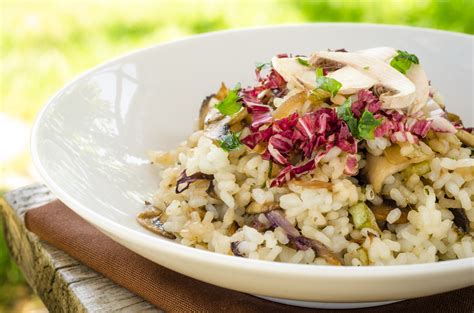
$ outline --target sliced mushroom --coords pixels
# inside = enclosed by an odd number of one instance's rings
[[[454,217],[454,218],[453,222],[462,233],[469,233],[470,231],[470,223],[465,211],[463,208],[450,208],[449,210],[453,213]]]
[[[460,119],[459,115],[449,112],[446,112],[447,116],[447,118],[450,122],[455,123],[461,123],[461,119]]]
[[[367,164],[365,170],[368,180],[372,185],[375,193],[380,193],[384,182],[387,177],[391,175],[401,171],[408,167],[411,163],[407,161],[402,163],[396,164],[389,162],[385,156],[375,156],[369,153],[368,152],[366,156],[367,160]]]
[[[328,59],[345,65],[346,66],[330,74],[331,75],[337,75],[336,72],[343,70],[347,66],[351,67],[356,70],[373,79],[378,84],[386,86],[390,90],[396,91],[393,93],[380,95],[380,99],[382,103],[382,107],[386,109],[400,109],[409,107],[416,98],[416,89],[414,84],[404,75],[385,62],[377,58],[359,53],[328,52],[324,51],[315,53],[312,55],[310,63],[313,64],[317,62],[319,58]],[[357,86],[343,85],[339,92],[343,93],[350,89],[353,91],[358,90]]]
[[[217,100],[221,101],[228,95],[229,91],[229,90],[223,82],[222,81],[220,89],[218,91],[215,96]]]
[[[462,129],[459,129],[456,133],[456,135],[461,142],[470,147],[474,147],[474,134]]]
[[[311,242],[311,247],[315,252],[317,256],[323,257],[326,261],[327,262],[332,265],[338,265],[338,266],[342,264],[342,262],[338,256],[334,253],[326,246],[321,242],[317,240],[312,239]]]
[[[342,64],[329,59],[321,58],[319,58],[316,62],[311,65],[316,68],[321,68],[328,71],[335,71],[345,66]]]
[[[368,204],[375,217],[376,221],[380,224],[384,224],[388,215],[392,210],[397,208],[397,207],[396,203],[392,200],[388,199],[384,199],[381,205]],[[407,218],[408,214],[407,210],[404,210],[400,209],[402,213],[400,217],[394,224],[403,224],[408,223],[408,219]]]
[[[378,81],[370,76],[361,71],[358,70],[351,66],[345,66],[345,67],[330,73],[327,76],[336,80],[342,84],[342,86],[339,91],[340,94],[347,95],[351,95],[356,93],[362,89],[368,89],[375,85]]]
[[[232,235],[238,230],[239,226],[237,223],[237,222],[234,221],[227,229],[227,235],[230,236]]]
[[[230,126],[229,123],[231,119],[231,117],[230,116],[226,116],[221,120],[208,125],[205,129],[204,133],[206,137],[211,138],[209,139],[217,140],[229,133]]]
[[[421,110],[427,103],[429,96],[429,81],[425,72],[422,67],[418,64],[412,64],[405,76],[415,85],[416,89],[416,96],[414,101],[409,110],[409,113],[413,114]]]
[[[401,155],[399,145],[393,145],[385,150],[383,156],[375,156],[370,153],[367,153],[366,158],[367,164],[364,170],[367,176],[369,183],[372,184],[374,192],[380,193],[384,182],[387,177],[403,170],[413,164],[419,163],[429,159],[432,155],[424,154],[420,154],[413,158],[409,158]]]
[[[393,95],[396,94],[396,91],[385,86],[383,85],[377,84],[372,87],[372,91],[375,96],[379,97],[383,94],[389,95],[389,94]]]
[[[315,88],[315,71],[310,67],[303,65],[298,62],[296,58],[283,58],[274,57],[272,60],[272,66],[287,82],[292,84],[302,90],[307,89],[311,90]]]
[[[205,120],[211,108],[209,104],[214,97],[215,95],[213,94],[208,96],[203,100],[203,101],[200,108],[199,113],[198,125],[199,129],[204,129],[205,124]]]
[[[417,64],[412,64],[409,70],[407,71],[406,76],[416,87],[416,96],[414,101],[410,108],[409,112],[414,113],[422,109],[427,103],[429,96],[429,82],[425,72],[421,66]],[[389,47],[379,47],[358,51],[356,52],[358,53],[381,60],[389,64],[391,61],[398,53],[396,49]]]
[[[254,214],[265,213],[273,210],[279,207],[274,203],[267,203],[261,204],[255,201],[253,201],[245,208],[246,213],[250,214]]]
[[[300,92],[291,96],[284,102],[273,112],[273,116],[275,119],[279,119],[284,118],[295,112],[301,112],[305,102],[307,98],[305,92]]]
[[[162,221],[160,219],[163,213],[160,211],[154,210],[152,211],[145,211],[138,214],[137,219],[140,225],[149,230],[155,233],[170,239],[174,239],[177,237],[171,233],[164,230]]]

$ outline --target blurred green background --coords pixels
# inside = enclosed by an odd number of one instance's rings
[[[225,29],[273,24],[308,22],[360,22],[411,25],[474,34],[474,0],[425,1],[272,1],[268,0],[188,1],[64,1],[57,0],[41,1],[12,1],[0,0],[1,20],[0,143],[0,193],[38,180],[30,161],[27,146],[30,126],[39,109],[54,92],[76,75],[101,62],[131,50],[198,33]],[[0,311],[41,311],[41,304],[35,299],[18,270],[9,258],[3,236],[0,234]]]

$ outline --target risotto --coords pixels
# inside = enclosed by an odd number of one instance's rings
[[[152,201],[146,203],[146,210],[138,215],[138,222],[151,231],[191,247],[239,257],[272,261],[309,264],[359,266],[422,263],[472,257],[474,248],[474,159],[473,154],[474,134],[457,115],[448,112],[440,96],[432,87],[416,55],[386,47],[350,52],[343,50],[314,52],[311,56],[276,55],[269,63],[257,64],[255,86],[227,88],[223,83],[219,90],[204,100],[199,111],[198,130],[175,150],[151,152],[151,161],[159,170],[159,189]]]

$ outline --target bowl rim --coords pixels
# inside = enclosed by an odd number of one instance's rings
[[[130,51],[97,65],[73,78],[49,98],[40,110],[34,121],[30,137],[30,148],[33,164],[44,182],[55,196],[83,218],[94,221],[93,225],[109,232],[120,231],[126,234],[131,241],[155,244],[162,249],[171,250],[181,256],[188,256],[192,254],[194,258],[207,263],[214,263],[225,264],[230,267],[235,266],[244,267],[270,273],[281,272],[292,274],[305,274],[309,276],[340,277],[359,277],[376,276],[380,278],[387,278],[413,274],[428,275],[438,272],[462,271],[474,268],[474,257],[428,263],[397,265],[371,266],[366,267],[305,264],[298,264],[242,258],[194,248],[180,244],[150,233],[141,232],[127,227],[104,216],[90,209],[62,189],[60,185],[56,184],[44,166],[37,148],[39,144],[38,130],[47,111],[52,107],[55,100],[67,89],[86,76],[114,63],[119,60],[156,49],[166,49],[167,46],[200,39],[236,33],[275,29],[316,28],[324,27],[359,28],[375,28],[391,30],[410,30],[447,36],[453,36],[474,42],[474,36],[467,34],[442,30],[408,26],[384,24],[358,23],[302,23],[298,24],[283,24],[241,28],[215,31],[181,38]]]

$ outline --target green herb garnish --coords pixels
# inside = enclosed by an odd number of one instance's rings
[[[242,105],[240,97],[239,98],[238,92],[241,88],[239,83],[233,88],[235,89],[230,90],[227,96],[220,102],[215,106],[220,112],[221,114],[226,115],[232,115],[238,112],[242,107]]]
[[[238,148],[241,144],[239,137],[240,137],[240,133],[233,133],[229,131],[230,132],[220,138],[220,146],[223,150],[228,151],[230,151]]]
[[[262,70],[266,67],[270,67],[271,65],[271,63],[269,62],[264,63],[262,62],[257,62],[255,65],[257,70],[260,71]]]
[[[407,70],[411,67],[412,64],[419,64],[419,60],[417,56],[401,50],[397,50],[398,54],[394,57],[390,63],[390,65],[396,69],[400,72],[404,74],[406,74]]]
[[[372,113],[366,110],[362,114],[359,120],[354,116],[351,108],[352,102],[349,97],[343,104],[336,109],[338,117],[346,122],[351,133],[355,137],[359,139],[363,139],[367,140],[374,139],[374,133],[376,128],[381,124],[380,120],[376,119]]]
[[[343,120],[345,121],[354,137],[358,137],[358,125],[357,127],[358,122],[356,118],[354,116],[351,108],[352,104],[351,98],[347,98],[345,102],[340,106],[336,109],[338,117]]]
[[[308,66],[309,67],[310,65],[308,61],[298,57],[295,59],[299,62],[298,63],[304,66]]]
[[[323,72],[322,68],[318,68],[316,71],[316,88],[319,89],[317,88],[324,90],[328,92],[334,97],[342,86],[342,84],[336,80],[326,76],[323,76]]]
[[[375,138],[374,134],[376,127],[380,125],[381,121],[375,118],[373,114],[369,111],[365,110],[360,118],[358,122],[358,133],[360,138],[368,140],[373,139]]]
[[[364,70],[367,70],[371,68],[368,66],[363,67]]]

